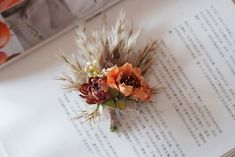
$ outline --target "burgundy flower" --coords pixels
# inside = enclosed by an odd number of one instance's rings
[[[102,103],[106,100],[110,98],[109,91],[108,93],[109,87],[107,84],[107,80],[106,77],[90,77],[87,83],[82,84],[79,90],[81,92],[80,96],[85,99],[88,104],[97,104]]]

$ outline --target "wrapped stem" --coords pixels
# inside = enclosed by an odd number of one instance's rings
[[[115,110],[111,109],[109,109],[110,121],[110,130],[113,132],[117,130],[118,129],[117,126],[117,119],[116,115]]]

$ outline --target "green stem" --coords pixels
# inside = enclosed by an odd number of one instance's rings
[[[97,104],[96,110],[98,110],[100,106],[100,104]]]

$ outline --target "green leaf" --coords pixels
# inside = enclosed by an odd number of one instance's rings
[[[110,126],[110,131],[113,132],[117,131],[118,127],[117,129],[117,126]]]
[[[116,100],[116,104],[117,106],[120,110],[124,110],[126,107],[126,102],[124,100],[120,99],[118,100]]]
[[[114,98],[118,97],[119,93],[117,89],[113,88],[110,88],[109,91],[113,98]]]
[[[115,106],[115,101],[112,99],[110,99],[106,101],[102,104],[109,107],[113,109],[115,109],[116,105]]]

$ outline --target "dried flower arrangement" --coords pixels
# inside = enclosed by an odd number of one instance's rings
[[[154,65],[156,59],[157,41],[152,41],[145,46],[142,50],[135,51],[136,42],[139,35],[139,31],[134,31],[131,25],[128,24],[124,14],[122,11],[117,20],[115,25],[108,29],[105,23],[103,27],[100,31],[92,32],[90,36],[86,32],[85,28],[78,29],[76,42],[80,53],[86,62],[83,66],[81,60],[79,60],[77,54],[69,58],[61,54],[62,59],[66,64],[69,72],[63,74],[59,79],[68,83],[64,87],[72,91],[76,91],[80,93],[80,97],[84,99],[87,104],[96,106],[92,112],[84,111],[76,118],[83,118],[90,121],[96,119],[101,113],[100,108],[108,108],[111,123],[110,127],[111,131],[115,131],[117,127],[115,123],[116,116],[116,110],[125,110],[128,106],[129,103],[142,103],[150,101],[150,99],[153,93],[158,91],[158,88],[150,87],[145,80],[145,77],[148,73],[152,65]]]

